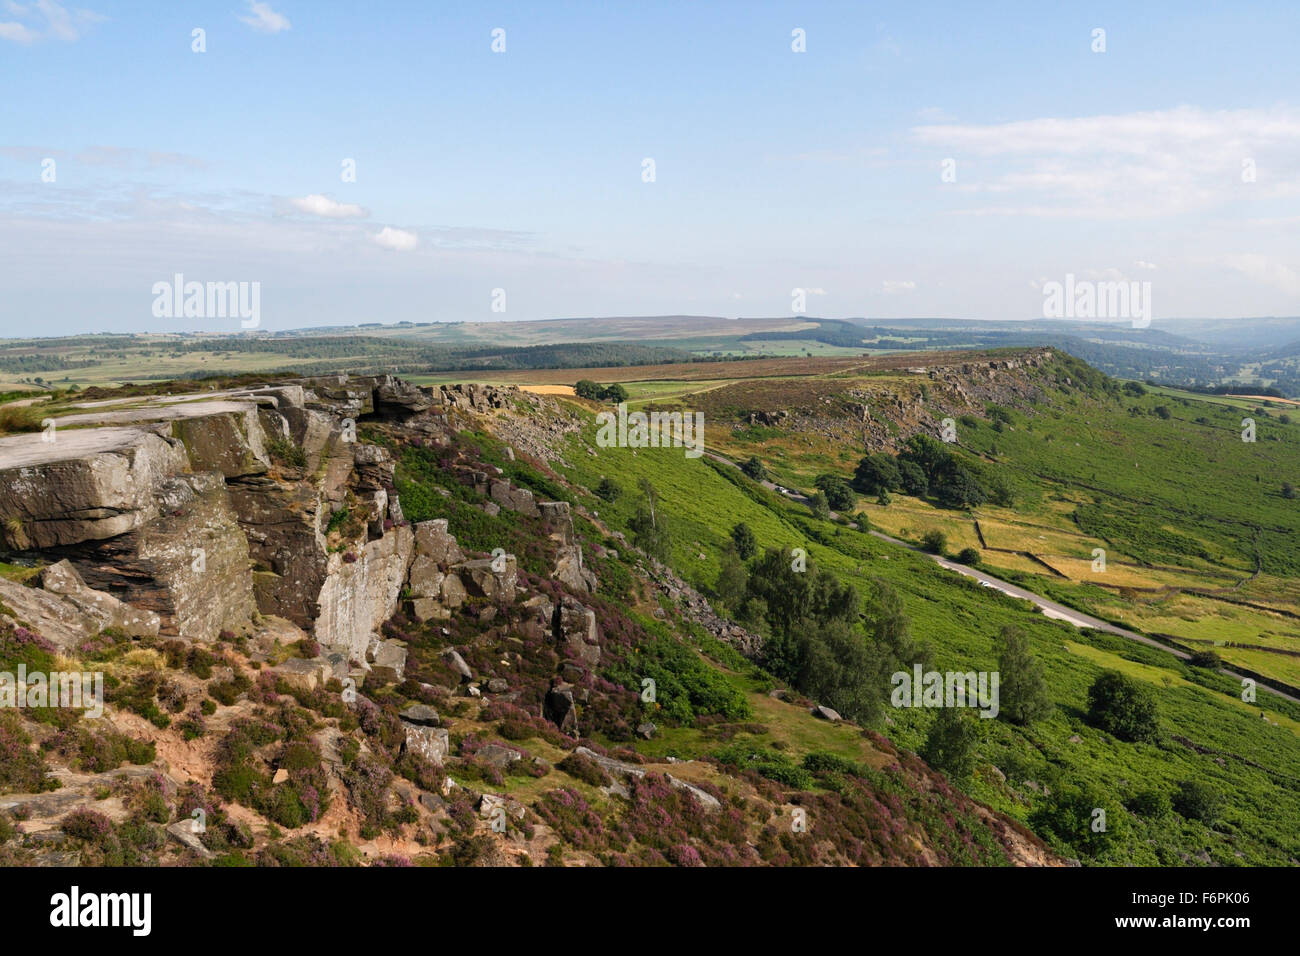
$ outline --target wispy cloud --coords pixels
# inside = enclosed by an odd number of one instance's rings
[[[291,29],[291,24],[288,18],[272,9],[269,3],[248,0],[248,8],[251,16],[241,16],[239,20],[259,32],[274,34]]]
[[[1288,108],[1227,110],[1213,111],[1184,106],[1167,110],[1071,118],[1042,118],[995,124],[930,124],[913,127],[912,136],[920,143],[942,149],[945,155],[967,158],[957,191],[991,200],[977,207],[959,210],[966,214],[1062,216],[1084,218],[1123,218],[1168,215],[1203,209],[1227,200],[1243,198],[1278,198],[1288,192],[1286,176],[1300,164],[1300,111]]]
[[[1291,296],[1300,296],[1300,272],[1286,264],[1266,255],[1252,253],[1228,256],[1225,263],[1228,267],[1257,282],[1272,286]]]
[[[44,38],[53,38],[72,43],[81,38],[93,24],[104,21],[105,17],[92,11],[80,8],[69,10],[54,0],[39,0],[26,4],[6,0],[3,6],[4,13],[15,19],[0,21],[0,38],[26,45]]]
[[[365,218],[369,216],[368,211],[359,205],[342,203],[320,194],[311,194],[304,197],[287,199],[287,204],[293,209],[303,213],[332,219]]]

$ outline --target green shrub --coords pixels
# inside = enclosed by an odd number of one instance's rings
[[[1106,671],[1095,680],[1088,692],[1088,715],[1091,723],[1118,738],[1130,742],[1155,742],[1158,737],[1158,718],[1155,697],[1149,689],[1120,672]]]
[[[1180,782],[1171,802],[1173,808],[1177,813],[1185,818],[1199,821],[1208,825],[1217,821],[1223,805],[1223,798],[1217,790],[1206,784],[1193,780],[1186,780]]]

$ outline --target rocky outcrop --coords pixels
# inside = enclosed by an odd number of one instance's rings
[[[598,664],[601,658],[601,650],[596,616],[594,612],[566,594],[554,609],[552,621],[552,633],[562,656],[581,662],[589,667]]]
[[[747,657],[755,657],[761,649],[762,637],[717,614],[707,599],[668,567],[655,560],[650,560],[650,576],[659,591],[675,603],[683,617],[703,627],[714,636],[733,646]]]
[[[541,502],[537,506],[546,526],[548,536],[555,548],[555,557],[552,577],[576,591],[595,591],[598,582],[595,574],[585,567],[582,548],[577,540],[569,502]]]
[[[255,405],[248,405],[242,412],[196,416],[178,420],[173,425],[174,436],[182,441],[187,452],[190,468],[195,471],[216,471],[228,479],[265,473],[270,467],[263,431]]]
[[[136,608],[102,592],[91,589],[68,561],[62,560],[43,569],[39,578],[44,591],[60,596],[98,627],[96,632],[110,629],[130,637],[151,637],[159,634],[161,622],[157,614]]]
[[[409,527],[398,527],[382,537],[366,543],[359,553],[349,552],[329,554],[325,581],[318,596],[319,614],[314,625],[314,636],[321,644],[361,661],[383,623],[396,612],[400,593],[414,554],[414,535]]]
[[[260,612],[286,618],[304,629],[311,629],[318,612],[318,599],[329,570],[329,563],[323,531],[328,519],[327,506],[321,491],[310,484],[280,480],[267,476],[255,476],[229,484],[229,495],[240,525],[245,534],[252,563],[256,602]]]
[[[138,609],[155,612],[161,620],[160,634],[210,642],[223,630],[237,630],[247,622],[255,609],[247,542],[231,508],[224,481],[218,473],[178,475],[161,480],[156,487],[158,515],[129,533],[101,540],[86,541],[54,552],[69,559],[89,586],[113,595]]]
[[[50,548],[109,538],[134,530],[159,514],[157,490],[162,480],[188,468],[184,445],[147,428],[56,429],[51,442],[43,442],[41,434],[26,434],[0,438],[0,545],[14,551]]]
[[[130,636],[152,636],[158,634],[160,621],[156,614],[136,609],[111,596],[88,588],[69,564],[65,561],[55,566],[61,569],[52,581],[54,588],[31,588],[0,577],[0,613],[12,616],[14,622],[39,634],[58,647],[71,648],[96,637],[105,629],[112,628]]]
[[[573,752],[599,765],[605,771],[613,775],[625,777],[644,777],[647,772],[643,767],[602,756],[586,747],[579,747]],[[717,798],[696,786],[669,774],[664,774],[668,781],[673,787],[690,793],[704,810],[713,811],[720,809],[721,805]]]

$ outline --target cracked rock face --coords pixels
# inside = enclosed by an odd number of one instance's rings
[[[219,475],[209,473],[173,476],[160,481],[157,488],[159,515],[131,532],[101,541],[87,541],[64,550],[89,587],[110,593],[136,607],[154,612],[161,618],[160,634],[191,640],[213,641],[222,630],[238,628],[248,621],[255,607],[246,540],[230,506],[225,484]]]
[[[315,639],[326,647],[348,654],[352,659],[361,660],[379,627],[397,610],[399,596],[414,554],[414,533],[404,525],[366,544],[354,561],[348,562],[343,553],[330,554],[326,578],[318,597],[319,614],[315,622]]]
[[[185,469],[188,465],[183,445],[144,428],[56,429],[53,442],[42,442],[42,432],[0,438],[0,544],[11,550],[43,549],[109,538],[135,529],[158,513],[156,489],[162,479]]]

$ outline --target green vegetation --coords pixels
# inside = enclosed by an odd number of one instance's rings
[[[915,646],[902,656],[912,663],[925,645],[930,666],[943,670],[994,670],[1009,652],[1008,670],[1032,690],[1001,720],[980,722],[972,772],[961,786],[988,805],[1034,826],[1067,853],[1095,863],[1181,865],[1198,851],[1225,865],[1287,861],[1300,853],[1300,838],[1287,821],[1300,813],[1300,748],[1285,721],[1300,718],[1300,709],[1263,692],[1254,709],[1241,703],[1236,683],[1213,672],[1188,667],[1162,651],[1047,619],[1032,608],[938,567],[926,558],[809,516],[806,509],[758,486],[734,468],[661,450],[603,449],[595,459],[583,453],[577,437],[565,473],[580,485],[595,488],[603,475],[629,488],[649,480],[673,530],[668,562],[703,591],[727,592],[720,600],[753,629],[776,636],[771,664],[798,688],[801,661],[822,650],[781,639],[784,611],[772,613],[764,589],[784,606],[799,609],[804,590],[817,595],[817,569],[861,595],[859,617],[847,619],[845,647],[831,641],[826,652],[832,662],[871,652],[874,622],[862,615],[873,607],[876,580],[893,592]],[[1156,702],[1159,742],[1129,742],[1090,723],[1088,692],[1104,671],[1140,667],[1142,689]],[[963,444],[985,449],[997,442],[1000,468],[1015,486],[1033,488],[1036,480],[1005,448],[1036,448],[1044,421],[1056,428],[1066,420],[1047,405],[1032,419],[1008,411],[1015,424],[998,433],[983,425],[963,435]],[[1213,829],[1200,820],[1152,812],[1145,791],[1169,794],[1185,779],[1203,780],[1227,796]],[[860,720],[881,729],[884,715],[894,722],[885,731],[901,747],[921,750],[938,717],[931,710],[881,708],[872,723],[870,701],[882,699],[878,686],[866,686]],[[739,561],[731,531],[741,522],[751,530],[763,555],[776,553],[757,577]],[[1114,455],[1113,475],[1126,479],[1135,471],[1127,445],[1108,446],[1092,441],[1085,477]],[[689,757],[699,747],[698,731],[668,732],[650,748]],[[1086,377],[1067,365],[1078,387],[1065,401],[1086,402],[1093,424],[1117,399],[1089,397]],[[635,501],[620,501],[601,509],[602,520],[626,530],[638,507]],[[795,547],[806,549],[810,574],[780,585]],[[829,692],[843,694],[850,702],[843,709],[816,687],[811,695],[845,713],[857,707],[852,690],[832,680]],[[1016,627],[1030,658],[1004,646],[1003,628]],[[1099,839],[1090,828],[1092,809],[1107,809],[1107,836]],[[1078,451],[1060,439],[1032,467],[1041,468],[1047,456]],[[1036,674],[1043,679],[1050,708],[1042,707]],[[1074,792],[1084,780],[1096,792],[1075,798]],[[1117,466],[1121,453],[1130,455],[1127,474]],[[1035,574],[1025,585],[1037,588],[1046,577]],[[1177,415],[1162,427],[1179,427]],[[1275,723],[1259,719],[1263,708]]]

